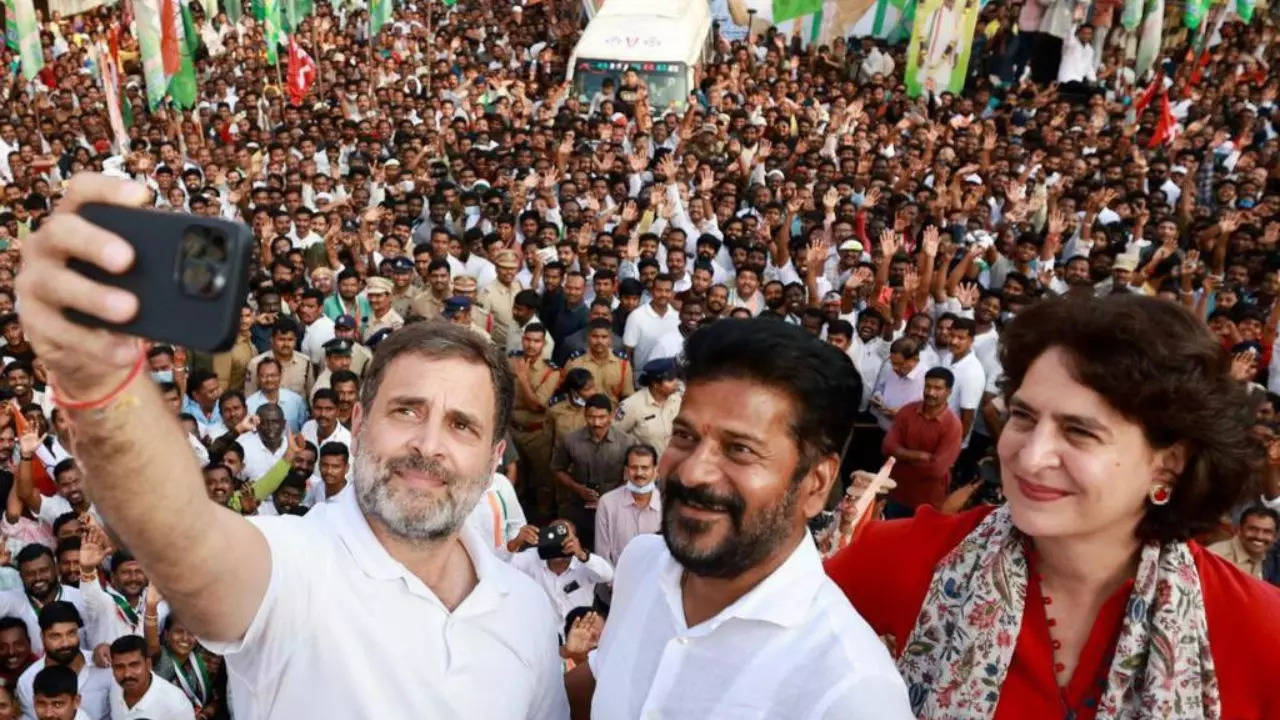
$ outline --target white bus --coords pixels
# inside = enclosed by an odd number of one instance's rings
[[[612,78],[617,88],[625,70],[633,70],[647,83],[650,105],[657,114],[673,106],[682,110],[695,86],[695,70],[710,56],[712,18],[707,0],[605,0],[580,37],[568,66],[568,78],[572,83],[573,94],[587,104],[600,89],[605,78]]]

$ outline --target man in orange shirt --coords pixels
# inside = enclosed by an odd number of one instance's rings
[[[885,512],[885,518],[911,517],[919,505],[928,504],[938,508],[946,497],[952,466],[960,453],[961,423],[947,404],[955,378],[949,369],[938,367],[926,373],[922,400],[910,403],[900,408],[882,445],[883,454],[897,458],[894,474],[898,486],[891,492]]]

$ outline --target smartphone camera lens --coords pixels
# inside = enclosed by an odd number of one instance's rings
[[[192,226],[184,230],[179,258],[179,282],[184,293],[191,296],[206,299],[216,298],[220,294],[226,283],[227,240],[224,236],[208,227]]]

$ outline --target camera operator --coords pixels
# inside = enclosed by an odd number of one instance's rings
[[[562,620],[575,607],[593,605],[596,584],[612,582],[614,569],[607,560],[582,548],[575,525],[567,520],[559,519],[551,522],[540,531],[538,545],[519,552],[510,560],[513,566],[533,579],[546,592]]]

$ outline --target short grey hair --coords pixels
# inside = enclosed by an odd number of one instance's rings
[[[485,365],[489,371],[495,397],[493,443],[503,439],[511,416],[515,392],[514,380],[505,353],[495,344],[481,337],[472,329],[440,320],[411,322],[379,342],[360,389],[360,402],[366,415],[370,412],[386,368],[397,356],[410,353],[431,359],[442,358],[459,358],[469,362]]]

